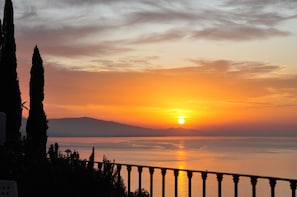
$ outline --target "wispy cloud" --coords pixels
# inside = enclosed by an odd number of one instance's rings
[[[158,37],[164,30],[175,29],[181,31],[185,29],[189,37],[203,39],[230,40],[236,41],[241,40],[260,39],[278,36],[288,36],[290,32],[280,29],[277,25],[287,20],[296,18],[297,12],[289,12],[279,11],[279,8],[289,9],[286,3],[294,4],[294,1],[283,1],[276,4],[275,1],[231,1],[220,3],[224,6],[214,6],[210,9],[209,7],[197,4],[193,6],[190,1],[183,3],[164,1],[157,2],[148,0],[140,1],[131,0],[123,2],[118,0],[84,1],[79,0],[71,1],[63,1],[56,1],[56,3],[68,4],[79,6],[75,8],[52,4],[50,8],[51,12],[42,12],[47,8],[42,6],[42,3],[38,3],[39,7],[30,5],[31,1],[26,2],[27,9],[21,9],[18,20],[20,24],[31,22],[29,27],[44,28],[50,33],[56,29],[46,27],[53,27],[59,23],[64,26],[66,21],[69,23],[65,26],[72,27],[73,33],[83,27],[86,31],[92,28],[88,26],[94,25],[93,30],[103,31],[106,27],[115,32],[121,32],[123,27],[131,29],[141,26],[149,26],[144,35],[138,34],[137,37]],[[63,9],[65,13],[58,16],[53,15],[55,9],[61,13]],[[121,3],[121,7],[113,7],[116,3]],[[42,20],[45,24],[42,27],[38,20]],[[263,9],[252,9],[256,5]],[[88,6],[83,8],[79,7],[83,4]],[[31,21],[24,20],[31,16]],[[240,9],[236,9],[241,6],[245,6]],[[34,27],[34,23],[40,24]],[[59,30],[62,27],[56,26]],[[160,25],[165,25],[161,29]],[[180,35],[181,39],[185,35]],[[88,20],[82,19],[80,18],[87,18]],[[210,32],[216,32],[211,35]],[[45,6],[46,3],[41,1]],[[244,32],[244,36],[240,35]],[[66,36],[72,35],[68,33]]]
[[[297,2],[294,0],[284,0],[280,1],[270,0],[229,0],[227,1],[226,1],[225,5],[230,6],[237,6],[239,7],[244,6],[251,9],[256,9],[254,8],[263,9],[269,7],[277,7],[282,8],[282,7],[290,9],[294,9],[294,5],[295,7],[297,4]]]
[[[262,78],[277,78],[284,74],[281,72],[284,71],[287,67],[283,65],[276,65],[263,62],[243,61],[220,60],[209,60],[200,59],[196,60],[189,60],[198,66],[198,72],[204,72],[218,74],[222,74],[222,73],[235,75],[233,74],[235,74],[245,78],[253,78],[257,77]]]
[[[186,33],[180,30],[170,30],[165,32],[159,33],[153,33],[146,35],[142,35],[138,37],[127,42],[129,44],[152,44],[169,41],[179,40],[185,37],[186,35]]]
[[[94,60],[92,61],[98,64],[94,67],[93,71],[100,70],[98,71],[117,72],[124,72],[141,71],[154,68],[156,66],[151,62],[153,61],[159,58],[160,57],[154,56],[151,56],[147,57],[127,57],[119,59],[107,60],[109,59],[102,59]]]
[[[116,54],[122,52],[129,51],[130,49],[121,44],[121,41],[107,41],[99,39],[97,40],[88,40],[87,38],[93,34],[98,34],[103,35],[104,33],[109,27],[103,26],[87,26],[81,27],[65,26],[61,28],[57,29],[52,29],[42,26],[37,26],[39,27],[23,28],[17,33],[16,37],[18,44],[21,48],[28,48],[32,47],[32,44],[37,43],[40,45],[44,46],[44,54],[49,55],[70,57],[77,56],[96,56],[112,54]]]
[[[160,1],[144,0],[139,1],[135,0],[122,1],[118,0],[92,0],[88,1],[82,0],[67,0],[59,1],[55,0],[49,3],[43,0],[36,2],[22,0],[15,2],[16,24],[16,35],[19,51],[24,54],[36,44],[43,46],[45,55],[60,57],[66,56],[70,57],[88,56],[95,60],[95,56],[110,55],[119,55],[126,56],[126,52],[139,50],[139,46],[144,46],[150,44],[159,44],[166,42],[177,43],[181,41],[193,42],[203,40],[210,41],[241,41],[262,40],[277,37],[286,37],[295,34],[288,29],[283,29],[281,25],[285,22],[296,18],[297,12],[291,8],[296,5],[295,1],[258,1],[254,0],[244,1],[226,1],[205,3],[188,0],[182,2],[165,0]],[[148,55],[156,55],[152,53]]]
[[[250,40],[254,40],[265,39],[277,36],[286,36],[290,35],[290,33],[286,31],[282,31],[274,28],[269,28],[257,27],[246,25],[241,25],[235,24],[226,26],[229,27],[225,29],[226,25],[222,24],[223,25],[218,25],[217,27],[207,28],[200,30],[194,31],[192,37],[192,38],[199,39],[220,40],[244,41]]]

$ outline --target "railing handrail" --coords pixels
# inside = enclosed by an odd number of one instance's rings
[[[296,179],[288,178],[276,177],[259,175],[249,174],[244,174],[225,172],[214,171],[202,170],[196,170],[177,168],[168,167],[152,166],[147,165],[133,164],[123,163],[113,162],[113,164],[119,164],[125,166],[137,167],[150,168],[158,169],[162,170],[163,169],[170,170],[174,171],[175,170],[187,172],[189,171],[192,172],[201,173],[205,172],[208,174],[220,174],[232,176],[236,175],[242,177],[256,177],[260,179],[273,179],[283,181],[296,181],[297,184],[297,177]],[[103,164],[105,162],[99,162],[95,161],[94,163],[98,163],[97,164],[101,163]]]
[[[238,197],[238,184],[241,177],[249,178],[251,186],[252,193],[252,197],[256,197],[257,193],[256,187],[259,179],[268,181],[269,184],[271,197],[275,197],[275,193],[276,185],[278,181],[284,181],[289,183],[289,187],[291,191],[291,197],[296,197],[297,179],[276,177],[268,176],[257,175],[245,174],[212,171],[202,170],[197,170],[183,169],[167,167],[154,166],[133,164],[121,163],[106,161],[98,162],[92,161],[91,165],[87,165],[93,167],[96,163],[100,171],[105,164],[116,166],[116,172],[120,177],[122,166],[126,166],[128,178],[127,180],[128,184],[128,196],[131,197],[131,175],[132,167],[136,167],[138,171],[138,197],[141,197],[142,185],[142,176],[143,168],[149,169],[150,177],[150,197],[153,197],[153,178],[154,170],[158,168],[161,172],[162,186],[162,197],[165,197],[165,182],[166,172],[170,171],[174,172],[174,196],[178,197],[178,176],[180,171],[186,172],[188,180],[188,196],[192,197],[192,178],[194,173],[197,173],[201,175],[202,183],[202,197],[206,197],[206,181],[209,174],[216,175],[218,197],[222,197],[222,182],[224,176],[230,176],[233,178],[234,190],[234,197]],[[85,164],[90,164],[91,161],[85,161],[84,160]]]

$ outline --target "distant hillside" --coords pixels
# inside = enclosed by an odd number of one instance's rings
[[[48,123],[49,128],[47,133],[49,137],[119,137],[154,136],[288,136],[297,136],[297,130],[292,128],[297,128],[297,123],[295,127],[291,125],[285,126],[281,126],[268,129],[264,128],[259,129],[258,127],[239,127],[236,129],[231,130],[227,128],[222,127],[211,130],[207,130],[203,131],[180,128],[156,129],[142,127],[119,123],[117,122],[101,120],[96,119],[87,117],[81,117],[79,118],[72,118],[50,119]],[[22,127],[21,129],[22,135],[25,135],[26,119],[23,118]]]
[[[109,121],[100,120],[86,117],[80,118],[72,118],[54,119],[50,119],[48,125],[49,125],[48,134],[50,136],[89,136],[87,137],[94,136],[134,136],[141,135],[140,132],[144,134],[148,134],[152,130],[144,128],[133,126],[128,125],[115,122]]]
[[[54,119],[50,119],[48,124],[49,126],[48,132],[48,136],[65,136],[92,137],[122,137],[127,136],[125,137],[138,136],[160,136],[183,135],[195,135],[194,131],[187,130],[181,129],[173,129],[159,130],[129,125],[111,121],[100,120],[92,118],[84,117],[79,118],[72,118]]]

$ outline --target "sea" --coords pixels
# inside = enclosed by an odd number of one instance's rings
[[[64,155],[66,149],[79,152],[81,159],[88,159],[92,151],[93,146],[95,150],[95,161],[102,161],[104,157],[117,163],[153,166],[213,172],[233,173],[263,176],[279,177],[284,178],[297,179],[297,137],[202,137],[180,136],[176,137],[48,137],[48,145],[58,142],[60,151]],[[188,186],[189,180],[185,171],[180,171],[178,178],[178,196],[183,197],[189,196]],[[252,196],[252,189],[250,178],[244,177],[240,177],[238,188],[238,192],[239,196]],[[209,174],[206,183],[206,190],[207,196],[218,196],[218,186],[217,179],[215,174]],[[193,173],[191,190],[192,196],[202,196],[202,182],[200,173]],[[165,180],[165,196],[169,197],[174,196],[174,180],[173,171],[167,170]],[[223,196],[233,196],[234,186],[232,176],[223,176],[222,187]],[[275,190],[275,196],[291,196],[290,184],[288,182],[278,181]],[[154,173],[154,191],[153,196],[162,196],[162,181],[161,170],[156,169]],[[257,196],[270,196],[270,189],[268,180],[259,179],[256,188]],[[148,191],[150,190],[149,177],[149,169],[144,169],[142,175],[142,187]],[[137,168],[132,168],[131,190],[134,191],[138,188],[138,175]],[[127,175],[126,168],[123,167],[121,173],[125,184],[127,187]]]

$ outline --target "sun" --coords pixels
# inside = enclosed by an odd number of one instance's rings
[[[178,124],[181,125],[185,124],[185,120],[184,117],[179,117],[178,120]]]

